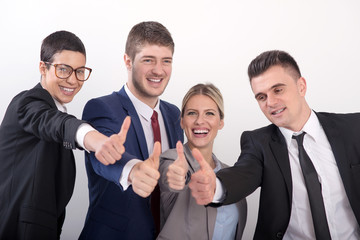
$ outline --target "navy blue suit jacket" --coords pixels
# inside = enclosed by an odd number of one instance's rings
[[[131,125],[128,132],[125,144],[126,151],[123,155],[121,160],[112,165],[106,166],[98,162],[93,153],[89,154],[85,152],[85,160],[88,178],[90,204],[87,215],[85,225],[79,239],[105,239],[109,240],[116,239],[153,239],[155,230],[152,215],[150,209],[149,198],[143,198],[137,195],[133,190],[131,186],[124,192],[119,182],[123,168],[128,161],[135,158],[142,160],[148,159],[148,151],[145,137],[141,123],[137,113],[123,87],[119,92],[115,92],[109,95],[90,100],[84,108],[83,117],[98,130],[108,136],[119,132],[124,119],[127,115],[131,117]],[[177,140],[183,141],[183,132],[180,126],[180,112],[177,107],[164,101],[160,101],[160,108],[164,121],[170,148],[175,148]]]

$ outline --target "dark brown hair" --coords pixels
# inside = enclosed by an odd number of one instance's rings
[[[126,44],[125,52],[130,58],[133,61],[137,53],[140,52],[141,48],[146,44],[156,45],[168,47],[171,49],[172,53],[174,52],[174,43],[170,33],[163,25],[157,22],[151,21],[146,22],[142,22],[134,26],[129,33]]]
[[[274,50],[268,51],[262,53],[253,60],[251,62],[248,67],[248,74],[250,82],[252,78],[259,76],[273,66],[281,66],[290,73],[292,77],[296,80],[301,77],[301,73],[299,68],[296,62],[292,56],[286,52],[278,50]]]

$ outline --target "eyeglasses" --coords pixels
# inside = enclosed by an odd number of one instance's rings
[[[74,69],[70,66],[65,64],[53,64],[49,62],[44,62],[44,63],[55,67],[55,74],[58,78],[62,79],[66,79],[70,77],[73,72],[75,72],[75,75],[78,81],[85,81],[89,78],[92,71],[92,69],[87,67],[81,67]]]

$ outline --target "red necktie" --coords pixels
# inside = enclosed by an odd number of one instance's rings
[[[160,127],[159,128],[158,118],[158,114],[154,109],[153,114],[151,118],[151,125],[153,130],[154,136],[154,144],[157,140],[158,141],[161,143]]]
[[[151,195],[151,209],[155,224],[155,228],[156,232],[155,233],[155,238],[157,237],[160,231],[160,192],[159,187],[157,184],[154,190]],[[154,143],[158,140],[161,144],[161,140],[160,129],[158,119],[158,114],[154,109],[151,119],[151,125],[153,130],[154,138]]]

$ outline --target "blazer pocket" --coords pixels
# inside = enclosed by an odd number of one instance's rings
[[[352,170],[353,171],[360,171],[360,164],[352,164],[350,165]]]
[[[19,216],[18,234],[18,238],[23,240],[44,239],[57,239],[59,238],[57,230],[57,218],[53,215],[41,210],[39,210],[29,206],[25,206],[21,208]]]
[[[57,230],[57,220],[56,216],[44,211],[37,209],[34,208],[30,206],[23,206],[20,211],[19,219],[20,223],[25,223],[41,225],[42,226],[50,229],[56,232]]]

